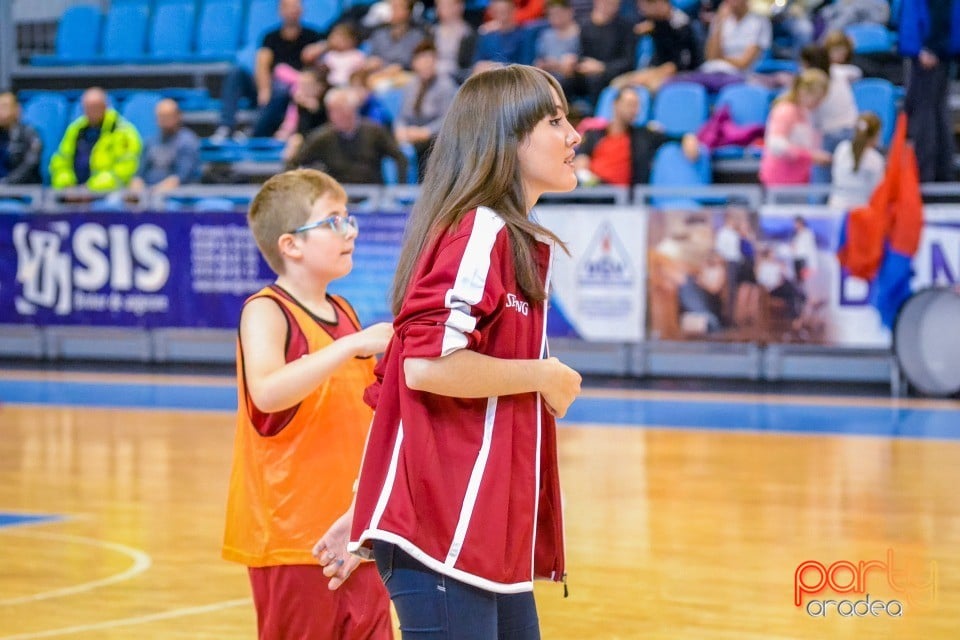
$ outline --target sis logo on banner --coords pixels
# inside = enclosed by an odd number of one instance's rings
[[[165,311],[169,305],[169,297],[155,293],[164,287],[170,276],[170,264],[167,254],[167,233],[153,223],[140,225],[84,223],[73,229],[67,220],[45,224],[43,228],[32,228],[30,223],[24,222],[13,225],[13,242],[17,255],[17,282],[20,287],[15,303],[17,312],[25,316],[36,315],[40,309],[50,310],[59,315],[68,315],[75,311],[129,312],[139,315],[147,312]]]

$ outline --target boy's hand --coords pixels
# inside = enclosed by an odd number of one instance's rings
[[[393,336],[394,332],[392,324],[384,322],[375,324],[353,335],[351,338],[356,341],[356,355],[362,357],[366,357],[378,354],[384,352],[386,348]]]
[[[327,587],[331,590],[335,590],[342,585],[361,562],[360,558],[348,552],[347,548],[352,520],[352,508],[337,519],[330,528],[313,547],[312,554],[323,568],[323,574],[331,579]]]

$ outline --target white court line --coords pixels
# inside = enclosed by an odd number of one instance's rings
[[[58,636],[146,623],[186,616],[213,612],[242,605],[249,605],[252,601],[248,597],[200,606],[183,608],[152,614],[70,627],[36,632],[32,632],[0,637],[0,640],[28,640]]]
[[[123,572],[101,579],[54,590],[4,600],[0,600],[0,606],[19,604],[66,596],[89,591],[101,587],[128,580],[148,570],[152,565],[152,560],[151,556],[140,550],[122,544],[86,537],[72,535],[22,530],[12,530],[0,529],[0,535],[11,535],[36,538],[61,542],[69,542],[108,549],[125,555],[133,559],[133,565]]]

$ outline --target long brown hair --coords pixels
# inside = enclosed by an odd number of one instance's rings
[[[869,142],[873,140],[879,133],[881,129],[881,123],[879,117],[872,112],[864,112],[859,115],[856,123],[854,136],[852,142],[852,147],[854,163],[853,166],[854,172],[859,171],[860,162]]]
[[[419,197],[409,219],[392,289],[392,311],[398,314],[417,261],[429,239],[454,227],[466,213],[480,206],[490,207],[502,218],[509,234],[519,288],[530,302],[544,301],[546,295],[533,250],[536,235],[548,237],[566,250],[555,234],[529,219],[517,154],[519,146],[542,119],[556,113],[557,105],[551,89],[555,90],[565,112],[567,105],[562,89],[554,78],[540,69],[522,65],[512,65],[471,76],[459,90],[443,121],[427,163]]]

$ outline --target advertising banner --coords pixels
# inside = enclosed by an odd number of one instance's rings
[[[765,205],[759,212],[733,207],[692,211],[656,210],[649,213],[648,339],[802,343],[858,348],[883,348],[891,345],[891,336],[873,305],[871,284],[842,273],[835,254],[844,214],[822,205]],[[914,261],[913,291],[932,286],[954,286],[960,273],[960,208],[953,205],[928,205],[925,209],[925,225]]]
[[[260,255],[243,216],[235,213],[104,213],[87,212],[62,214],[0,214],[0,324],[168,327],[236,328],[243,300],[276,278]],[[330,288],[355,300],[365,322],[389,318],[388,295],[406,216],[365,214],[358,216],[362,233],[358,240],[354,272]]]
[[[589,341],[624,342],[637,342],[643,339],[645,306],[644,285],[646,277],[645,261],[646,233],[643,210],[638,208],[620,207],[574,206],[537,207],[537,216],[541,223],[553,231],[567,246],[570,256],[559,250],[553,263],[551,311],[548,323],[549,335],[556,337],[574,337]]]

